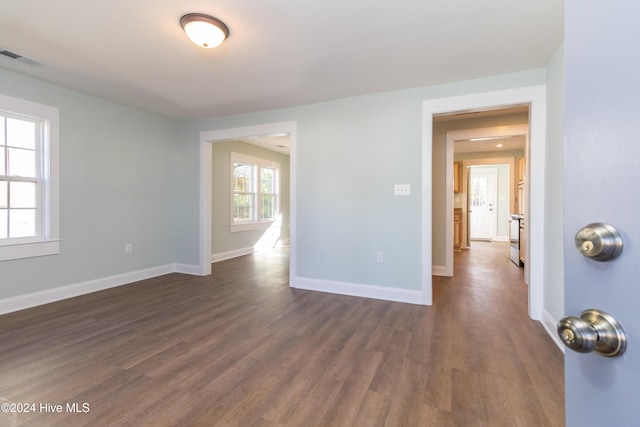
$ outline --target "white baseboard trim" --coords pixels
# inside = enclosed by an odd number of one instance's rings
[[[543,308],[542,312],[542,316],[541,322],[544,328],[548,334],[564,354],[565,351],[565,347],[558,336],[556,330],[556,326],[559,320],[554,319],[552,315],[547,311]]]
[[[140,281],[176,272],[187,274],[198,275],[198,266],[183,264],[168,264],[166,265],[130,272],[69,285],[32,293],[21,295],[0,300],[0,314],[5,314],[54,302],[115,287],[129,284]]]
[[[439,276],[449,276],[451,275],[447,274],[447,268],[446,266],[434,265],[432,267],[432,275]]]
[[[201,275],[199,266],[197,265],[181,264],[174,264],[174,267],[173,272],[191,275]]]
[[[508,242],[509,240],[509,236],[496,236],[493,240],[493,241],[502,242]]]
[[[243,248],[216,254],[212,254],[211,258],[211,262],[213,263],[242,256],[250,254],[254,252],[254,247],[246,247],[248,248]]]
[[[325,280],[300,277],[296,277],[294,281],[291,281],[291,287],[308,290],[368,298],[398,302],[422,305],[422,292],[420,291],[377,286]]]

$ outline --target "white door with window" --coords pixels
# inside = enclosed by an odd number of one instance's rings
[[[497,175],[497,168],[475,167],[470,167],[469,193],[470,233],[470,239],[485,240],[490,240],[495,237],[496,211]]]

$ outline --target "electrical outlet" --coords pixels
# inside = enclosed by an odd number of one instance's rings
[[[132,243],[125,243],[125,253],[131,253],[133,252]]]
[[[384,253],[382,251],[378,251],[376,254],[376,262],[379,263],[383,263],[384,261]]]

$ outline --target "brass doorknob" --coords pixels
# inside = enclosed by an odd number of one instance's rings
[[[557,331],[560,338],[567,347],[577,352],[586,353],[594,351],[603,356],[611,357],[623,354],[626,348],[626,334],[619,323],[610,315],[599,310],[593,309],[583,311],[579,317],[569,316],[560,320],[557,326]]]

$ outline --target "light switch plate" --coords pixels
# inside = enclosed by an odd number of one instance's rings
[[[394,187],[394,195],[410,195],[410,184],[396,184]]]

